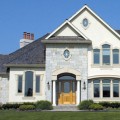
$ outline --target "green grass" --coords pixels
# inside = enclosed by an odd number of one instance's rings
[[[0,120],[120,120],[120,112],[25,112],[9,111],[0,111]]]

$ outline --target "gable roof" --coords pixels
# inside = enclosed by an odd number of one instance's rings
[[[45,64],[45,57],[44,53],[45,48],[42,42],[41,41],[42,39],[46,39],[44,38],[46,37],[50,34],[47,34],[42,37],[29,44],[22,48],[8,55],[0,55],[0,73],[5,73],[7,69],[6,65],[7,66],[16,65],[24,65],[22,64],[26,65],[25,64],[29,66],[29,65],[38,64]]]
[[[120,34],[112,28],[104,21],[94,12],[86,5],[85,4],[82,8],[71,17],[67,20],[55,30],[48,36],[45,38],[48,39],[59,30],[67,23],[69,23],[70,26],[76,30],[76,28],[78,32],[78,30],[71,22],[72,20],[84,10],[87,10],[88,11],[93,15],[103,24],[113,33],[115,34],[113,35],[115,35],[119,38],[120,38]],[[85,39],[89,39],[80,31],[79,32]]]
[[[71,21],[84,10],[87,10],[88,11],[93,15],[104,25],[111,31],[119,38],[120,38],[120,34],[111,27],[104,21],[94,12],[93,13],[93,9],[92,11],[87,5],[84,5],[82,8],[71,17],[67,20],[70,21]]]
[[[71,23],[67,20],[62,24],[49,35],[44,39],[49,39],[51,37],[64,26],[67,24],[74,30],[81,36],[85,39],[87,40],[88,38],[79,30]]]

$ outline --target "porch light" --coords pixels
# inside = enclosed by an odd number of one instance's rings
[[[85,91],[86,87],[86,84],[84,80],[83,84],[83,88]]]
[[[50,90],[50,85],[48,81],[47,84],[48,90]]]

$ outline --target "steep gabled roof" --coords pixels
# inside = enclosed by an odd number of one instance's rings
[[[45,64],[45,57],[44,52],[45,48],[43,44],[42,42],[41,44],[41,40],[48,36],[50,34],[47,34],[42,37],[29,44],[22,48],[8,55],[0,55],[0,73],[6,72],[6,68],[5,65],[10,65],[8,64],[12,65],[10,64],[18,65],[23,64],[21,65],[25,64],[29,65],[34,64]]]
[[[114,36],[115,35],[119,38],[120,38],[120,34],[111,27],[103,20],[94,12],[93,13],[93,9],[92,11],[87,5],[84,5],[82,8],[71,17],[67,20],[70,22],[78,15],[85,10],[89,11],[92,15],[96,17],[102,24],[106,26],[106,28],[108,28],[113,34],[114,32]]]
[[[58,31],[67,24],[74,30],[80,35],[78,36],[81,36],[85,39],[87,40],[88,38],[79,30],[71,23],[67,20],[62,24],[49,35],[45,38],[48,39],[51,37]]]

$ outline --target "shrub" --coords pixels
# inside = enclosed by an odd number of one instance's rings
[[[47,101],[40,100],[42,101],[38,101],[36,104],[36,109],[46,110],[50,110],[53,109],[52,104],[51,102]]]
[[[99,104],[106,108],[111,107],[111,103],[109,102],[100,102]]]
[[[94,103],[93,102],[92,100],[85,100],[81,102],[78,106],[79,109],[82,110],[88,110],[90,105]]]
[[[120,103],[118,102],[112,102],[111,104],[110,102],[110,107],[115,108],[119,108],[120,107]]]
[[[26,110],[34,110],[35,108],[35,106],[33,105],[20,105],[19,109],[23,111]]]
[[[104,108],[102,105],[94,103],[95,104],[91,104],[89,107],[89,109],[96,110],[103,110]]]
[[[14,103],[12,104],[8,103],[7,104],[3,104],[2,107],[4,109],[15,109],[20,108],[18,107],[22,104]]]
[[[2,103],[0,103],[0,111],[2,108]]]
[[[23,105],[34,105],[35,107],[36,103],[32,102],[24,102]]]

